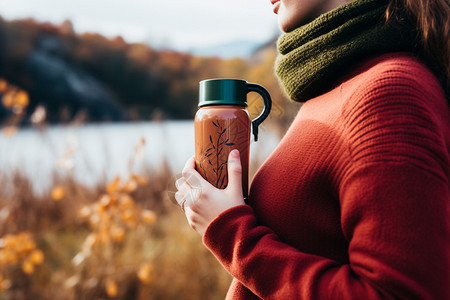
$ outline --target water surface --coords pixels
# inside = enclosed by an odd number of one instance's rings
[[[139,172],[148,167],[156,168],[161,167],[165,160],[173,173],[180,173],[187,159],[194,154],[194,123],[190,121],[167,121],[161,122],[120,123],[90,124],[76,127],[64,126],[52,126],[43,131],[33,128],[20,129],[15,135],[8,137],[0,134],[0,173],[6,176],[15,170],[20,170],[32,180],[34,187],[40,190],[48,188],[54,173],[63,176],[70,174],[77,180],[87,185],[91,185],[101,182],[108,181],[118,175],[124,178],[131,172]],[[261,162],[271,153],[280,140],[276,135],[265,130],[260,130],[258,142],[252,142],[250,152],[251,160]],[[136,148],[142,139],[146,140],[141,155],[136,156]],[[130,161],[134,157],[134,164],[130,167]]]

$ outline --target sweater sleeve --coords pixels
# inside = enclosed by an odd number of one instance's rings
[[[362,91],[353,94],[343,115],[348,119],[346,129],[351,162],[339,185],[339,199],[341,207],[341,227],[348,242],[349,264],[342,265],[330,259],[302,252],[280,241],[271,229],[258,224],[251,207],[239,206],[222,213],[208,227],[204,237],[204,243],[232,275],[256,295],[265,299],[450,299],[449,285],[450,253],[450,230],[448,138],[448,121],[442,115],[449,115],[444,96],[436,97],[421,89],[417,82],[405,79],[387,81],[383,79],[374,81]]]

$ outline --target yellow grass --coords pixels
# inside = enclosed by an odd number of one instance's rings
[[[182,211],[167,198],[167,185],[172,175],[166,167],[158,171],[148,169],[143,175],[134,174],[135,185],[127,181],[104,184],[89,188],[78,183],[71,178],[54,178],[53,188],[43,196],[35,196],[30,181],[18,172],[11,174],[0,174],[0,239],[15,237],[30,241],[30,245],[21,257],[4,262],[0,272],[0,299],[182,299],[223,299],[231,278],[202,244],[200,236],[189,227]],[[96,210],[101,214],[97,217],[90,219]],[[120,204],[127,213],[119,212]],[[0,240],[0,250],[5,247]],[[104,216],[109,209],[109,217]]]

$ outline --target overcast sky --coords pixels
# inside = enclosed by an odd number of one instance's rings
[[[58,24],[67,19],[72,21],[76,32],[98,32],[109,37],[121,35],[129,42],[145,42],[150,44],[170,46],[180,50],[187,50],[204,46],[221,44],[225,42],[240,40],[261,41],[267,40],[278,33],[277,18],[274,14],[269,0],[0,0],[0,16],[8,20],[31,17],[41,21],[48,21]]]

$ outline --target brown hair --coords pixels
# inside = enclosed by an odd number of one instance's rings
[[[386,16],[387,22],[393,23],[402,26],[413,26],[417,34],[417,52],[423,57],[425,61],[434,72],[440,81],[448,97],[449,97],[450,79],[450,7],[449,0],[391,0],[386,11]]]

